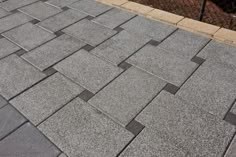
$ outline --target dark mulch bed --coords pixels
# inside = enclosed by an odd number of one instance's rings
[[[234,30],[236,30],[236,0],[208,0],[206,6],[205,13],[203,19],[204,22],[220,26],[226,28]],[[194,19],[198,19],[201,4],[201,0],[129,0],[132,1],[137,2],[146,5],[173,13],[187,17]],[[235,18],[232,17],[235,16]]]

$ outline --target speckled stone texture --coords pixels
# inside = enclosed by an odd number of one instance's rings
[[[1,38],[0,41],[0,58],[6,57],[7,56],[21,49],[20,48],[20,47],[17,46],[6,39],[5,38]]]
[[[20,0],[22,1],[14,0],[7,0],[7,1],[0,3],[0,7],[1,7],[6,10],[9,11],[11,11],[17,9],[26,5],[28,5],[37,1],[38,0]]]
[[[236,148],[235,150],[236,146],[236,138],[234,138],[227,152],[226,153],[225,157],[235,157],[236,155]]]

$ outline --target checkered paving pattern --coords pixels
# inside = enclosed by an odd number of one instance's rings
[[[197,157],[201,156],[214,157],[236,157],[236,138],[236,48],[209,39],[159,22],[150,20],[132,13],[99,3],[94,0],[3,0],[0,4],[0,157],[158,157],[186,157]]]

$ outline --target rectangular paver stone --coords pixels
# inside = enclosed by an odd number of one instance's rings
[[[65,33],[75,37],[84,41],[89,44],[93,46],[95,46],[99,44],[110,37],[114,35],[115,35],[116,31],[110,29],[95,23],[90,21],[86,19],[83,20],[78,22],[63,30]]]
[[[7,100],[13,97],[40,80],[46,76],[17,56],[16,55],[12,55],[10,56],[5,58],[1,60],[0,61],[0,68],[1,66],[0,73],[0,94],[4,96]]]
[[[21,26],[4,33],[3,34],[4,37],[15,43],[27,51],[28,51],[50,40],[55,37],[57,37],[53,34],[48,32],[41,28],[30,23],[28,23]]]
[[[151,45],[146,45],[145,47],[140,50],[135,54],[128,59],[127,62],[131,64],[139,67],[151,73],[164,80],[177,86],[180,86],[192,73],[197,67],[197,64],[196,64],[192,62],[173,55],[169,52]]]
[[[91,51],[91,53],[103,58],[109,62],[113,63],[113,64],[117,65],[127,58],[143,46],[149,41],[152,39],[145,36],[141,36],[131,32],[128,32],[124,30],[110,39],[106,41]]]
[[[127,148],[124,150],[120,156],[121,157],[183,157],[187,155],[187,154],[173,145],[170,145],[172,144],[166,142],[165,140],[160,137],[157,136],[153,130],[148,128],[144,128],[144,130],[133,140],[131,144],[129,144]]]
[[[38,25],[45,28],[46,29],[51,31],[54,32],[58,31],[78,21],[86,17],[88,15],[81,12],[70,9],[66,11],[65,11],[47,19],[37,24]]]
[[[5,10],[10,11],[17,9],[24,6],[35,2],[39,0],[19,0],[21,1],[17,0],[7,0],[7,1],[0,3],[0,7],[4,8]]]
[[[31,88],[22,94],[13,99],[10,103],[14,106],[23,114],[34,124],[37,125],[49,116],[76,96],[83,91],[83,88],[82,88],[69,80],[60,74],[56,73],[42,82]]]
[[[183,30],[178,30],[159,45],[159,47],[163,48],[164,49],[177,56],[179,56],[185,59],[191,60],[190,59],[192,58],[206,45],[209,40],[207,38],[200,36],[194,34]]]
[[[134,14],[129,12],[123,11],[124,10],[114,8],[114,9],[111,10],[105,13],[94,19],[93,20],[93,21],[109,28],[113,29],[122,24],[130,19],[136,15]]]
[[[131,67],[115,80],[112,82],[101,91],[95,95],[92,99],[89,100],[89,103],[110,117],[123,126],[125,126],[140,112],[157,93],[165,86],[165,82],[137,68]]]
[[[22,56],[23,58],[42,71],[53,65],[64,58],[75,52],[84,46],[85,46],[85,43],[84,43],[79,40],[65,34],[61,36],[37,48]]]
[[[221,157],[225,149],[233,135],[235,131],[235,127],[212,115],[198,108],[198,103],[196,106],[185,103],[182,99],[167,92],[163,91],[158,95],[140,115],[136,118],[140,123],[144,124],[147,128],[151,128],[155,131],[155,135],[161,137],[165,141],[174,145],[178,148],[183,150],[188,153],[192,157],[204,156],[213,157]]]
[[[69,5],[79,0],[49,0],[45,3],[49,3],[50,4],[61,8]]]
[[[69,78],[79,84],[93,93],[95,93],[112,80],[123,71],[119,68],[109,64],[95,56],[84,50],[80,50],[55,66],[55,69]]]
[[[23,157],[33,157],[31,156],[38,157],[57,157],[60,153],[60,152],[49,140],[45,138],[43,134],[42,134],[34,127],[29,123],[26,123],[21,127],[10,135],[4,139],[0,142],[0,156],[7,157],[7,156],[12,157],[18,157],[16,156]]]
[[[146,14],[153,10],[155,8],[153,8],[149,6],[144,5],[134,2],[132,2],[128,1],[130,2],[125,3],[122,5],[120,6],[123,8],[136,12],[140,14]]]
[[[17,13],[1,18],[0,21],[0,33],[4,32],[18,26],[28,22],[32,20],[33,20],[33,18],[22,13]]]
[[[101,3],[97,2],[93,0],[81,0],[79,1],[78,1],[69,5],[70,8],[83,12],[85,12],[85,13],[95,17],[96,16],[97,16],[111,9],[113,7],[106,5],[105,5]]]
[[[46,3],[40,1],[36,3],[34,3],[32,4],[19,9],[20,11],[29,15],[35,18],[40,21],[45,19],[58,13],[62,11],[62,10]]]
[[[10,14],[11,13],[7,11],[2,8],[0,8],[0,18],[1,18]]]
[[[164,39],[174,31],[176,30],[176,28],[172,26],[155,21],[145,18],[146,17],[137,16],[123,25],[121,27],[127,30],[132,31],[136,33],[138,33],[142,35],[146,35],[152,38],[157,41],[161,41]]]
[[[88,104],[77,98],[70,103],[59,111],[38,127],[44,134],[64,152],[71,157],[84,156],[109,157],[113,157],[117,155],[125,146],[132,139],[133,135],[122,127],[111,120]]]
[[[20,47],[17,46],[6,39],[5,38],[1,38],[0,41],[0,58],[2,58],[11,54],[21,49],[20,48]]]
[[[23,116],[10,105],[7,105],[0,109],[0,139],[1,139],[8,134],[25,122],[26,120]]]

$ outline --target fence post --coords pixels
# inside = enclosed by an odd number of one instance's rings
[[[202,0],[200,11],[199,16],[199,21],[203,21],[202,20],[204,14],[206,3],[207,0]]]

